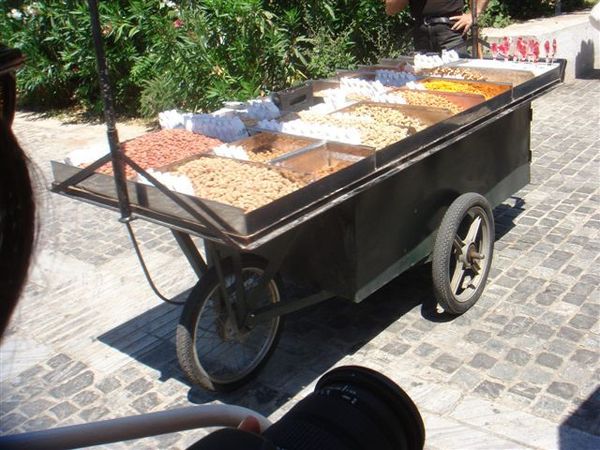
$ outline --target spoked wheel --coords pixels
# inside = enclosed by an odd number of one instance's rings
[[[280,336],[283,319],[279,317],[257,323],[251,327],[236,328],[234,317],[228,313],[216,269],[212,267],[193,289],[183,309],[177,331],[177,354],[181,367],[191,381],[210,390],[226,391],[234,389],[248,381],[264,364],[274,349]],[[258,285],[259,280],[265,270],[266,263],[257,257],[242,255],[242,277],[246,300],[250,290]],[[276,277],[268,283],[255,298],[252,309],[279,302],[281,297],[279,285]],[[236,301],[236,284],[232,261],[228,259],[222,263],[226,291],[234,310],[240,306]]]
[[[474,193],[468,193],[460,196],[452,203],[444,216],[438,231],[434,245],[432,265],[432,275],[435,295],[437,300],[446,312],[453,314],[462,314],[477,302],[485,287],[492,261],[494,240],[494,222],[491,208],[488,201],[481,195]]]

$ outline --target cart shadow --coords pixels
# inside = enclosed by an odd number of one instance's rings
[[[394,333],[402,333],[395,327],[399,319],[409,314],[411,320],[423,322],[418,306],[429,300],[432,296],[429,270],[428,266],[419,266],[403,274],[359,304],[340,299],[332,299],[287,316],[281,340],[273,355],[257,378],[236,391],[229,393],[214,393],[192,385],[187,394],[189,402],[200,404],[217,400],[223,402],[247,407],[265,415],[271,414],[313,382],[323,373],[346,357],[360,352],[367,360],[372,339],[387,329]],[[182,306],[161,304],[99,336],[99,340],[158,372],[162,382],[172,379],[190,385],[180,368],[176,357],[175,332]],[[176,300],[183,300],[188,295],[188,291],[180,293]]]
[[[163,303],[98,337],[100,341],[130,356],[142,364],[155,370],[160,374],[159,381],[174,379],[190,387],[186,397],[189,402],[199,404],[216,401],[243,406],[268,416],[312,384],[325,372],[349,356],[365,361],[382,351],[370,343],[377,335],[386,332],[398,336],[398,340],[410,339],[410,333],[427,330],[434,326],[434,322],[445,322],[453,320],[457,317],[438,312],[432,289],[430,264],[422,264],[402,274],[359,304],[335,298],[286,316],[282,337],[273,355],[256,378],[236,391],[228,393],[215,393],[190,385],[180,368],[176,357],[175,332],[182,307]],[[514,197],[494,210],[498,240],[514,226],[514,220],[523,210],[523,200]],[[299,287],[287,286],[292,295],[298,295]],[[184,300],[190,291],[180,293],[176,300]],[[403,347],[399,345],[386,351],[401,352]]]
[[[496,241],[500,239],[516,226],[515,219],[525,211],[525,202],[521,197],[511,196],[504,202],[495,208],[493,211],[495,226],[495,239]]]
[[[575,449],[596,448],[600,438],[600,407],[600,386],[598,386],[579,406],[576,410],[571,413],[561,424],[559,428],[559,450]]]

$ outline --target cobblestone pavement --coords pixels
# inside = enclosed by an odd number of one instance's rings
[[[599,137],[600,81],[580,80],[562,86],[534,102],[532,183],[496,210],[497,239],[491,278],[481,301],[463,316],[450,320],[427,312],[432,296],[429,265],[409,271],[359,305],[333,300],[289,316],[281,343],[260,376],[243,389],[227,395],[212,394],[187,384],[175,360],[174,331],[181,307],[160,304],[148,288],[117,214],[52,194],[40,193],[42,223],[34,270],[1,352],[1,433],[15,433],[207,402],[219,401],[247,406],[276,420],[311,391],[315,381],[333,365],[362,364],[385,373],[405,389],[417,403],[426,421],[428,449],[490,449],[600,449],[600,282]],[[19,114],[15,125],[16,133],[40,169],[41,185],[51,179],[48,160],[61,158],[72,149],[104,140],[104,127],[66,124]],[[195,278],[166,229],[148,224],[135,223],[150,267],[160,287],[172,296],[189,288]],[[112,448],[183,448],[207,432],[200,430],[108,446]],[[140,127],[122,126],[119,131],[126,137],[143,132]]]

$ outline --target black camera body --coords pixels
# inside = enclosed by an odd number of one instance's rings
[[[364,450],[370,449],[385,450],[421,450],[425,441],[425,431],[423,421],[417,408],[408,395],[390,379],[373,370],[356,366],[343,366],[326,373],[317,383],[314,392],[298,403],[285,415],[260,435],[234,429],[223,429],[208,435],[190,448],[194,450]]]

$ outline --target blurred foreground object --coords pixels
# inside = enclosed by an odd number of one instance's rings
[[[23,56],[20,50],[14,48],[10,48],[0,44],[0,119],[2,119],[7,127],[11,127],[14,116],[16,104],[16,70],[20,67],[24,60]]]

